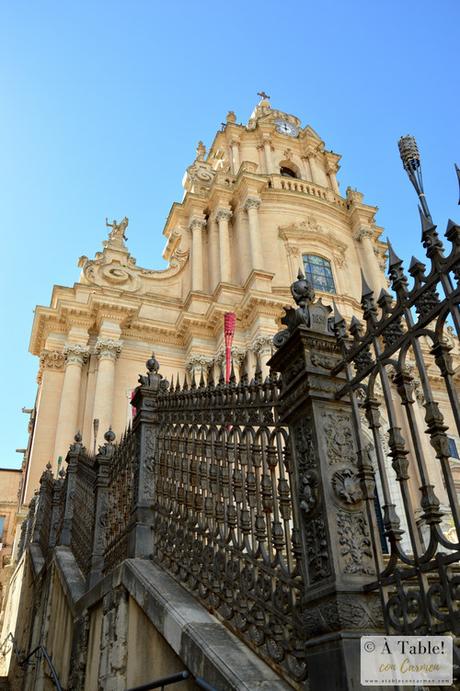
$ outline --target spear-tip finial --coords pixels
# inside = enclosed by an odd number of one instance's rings
[[[338,324],[344,321],[344,318],[340,312],[334,299],[333,302],[334,320],[334,324]]]
[[[436,227],[431,218],[431,217],[427,216],[423,209],[422,209],[421,205],[418,205],[418,209],[421,223],[422,231],[422,240],[427,232],[432,229]]]
[[[368,284],[367,282],[362,267],[360,271],[361,275],[361,283],[362,287],[361,296],[363,297],[374,294],[372,289]]]
[[[402,261],[395,252],[391,243],[388,237],[387,238],[387,242],[389,253],[388,260],[389,258],[389,266],[390,268],[394,266],[396,266],[402,264]]]
[[[459,188],[459,198],[458,203],[460,206],[460,169],[458,165],[456,164],[455,163],[455,168],[457,176]]]

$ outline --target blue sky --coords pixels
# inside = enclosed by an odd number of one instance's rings
[[[105,218],[129,217],[129,246],[139,265],[162,269],[163,225],[171,204],[181,197],[183,171],[192,162],[198,139],[209,145],[229,109],[235,110],[239,121],[246,121],[262,88],[272,96],[272,106],[295,114],[319,133],[327,147],[343,155],[339,178],[343,194],[348,184],[364,192],[366,202],[379,206],[378,220],[404,259],[421,252],[415,194],[402,171],[396,143],[402,133],[416,135],[423,160],[425,186],[432,214],[443,232],[448,216],[459,219],[454,161],[460,162],[459,140],[458,49],[459,4],[455,0],[388,2],[242,2],[159,2],[143,0],[0,1],[0,211],[2,223],[1,320],[3,335],[0,341],[2,374],[0,467],[18,466],[21,459],[14,448],[27,445],[26,418],[20,407],[34,405],[38,360],[27,352],[35,304],[48,305],[53,284],[72,285],[78,278],[77,257],[96,253],[106,235]]]

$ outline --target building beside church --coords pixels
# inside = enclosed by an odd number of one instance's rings
[[[33,434],[27,460],[24,499],[29,502],[48,461],[56,472],[76,431],[80,430],[87,449],[97,448],[110,424],[119,436],[132,416],[130,400],[140,369],[154,348],[166,377],[206,369],[222,360],[224,312],[235,311],[237,322],[233,353],[236,366],[246,352],[260,353],[263,363],[270,357],[272,335],[278,330],[282,307],[290,298],[289,287],[302,267],[327,305],[333,298],[347,319],[360,312],[361,268],[377,294],[386,286],[384,271],[386,245],[380,239],[382,229],[375,224],[376,207],[364,203],[363,194],[350,187],[341,195],[337,178],[340,156],[328,149],[317,133],[297,117],[272,107],[264,96],[245,125],[238,123],[234,112],[228,112],[226,124],[216,134],[208,152],[200,141],[195,161],[187,168],[183,180],[184,198],[172,206],[163,231],[166,241],[163,257],[169,263],[165,271],[138,267],[124,241],[128,219],[110,224],[108,237],[94,258],[80,257],[80,277],[73,287],[54,286],[49,307],[36,307],[29,350],[39,358],[38,391]]]

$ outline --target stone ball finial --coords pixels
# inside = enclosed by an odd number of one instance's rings
[[[58,474],[61,479],[64,479],[66,474],[65,469],[61,467]]]
[[[52,467],[51,463],[48,460],[48,463],[46,465],[46,469],[47,471],[51,471]]]
[[[147,360],[146,365],[148,371],[157,373],[160,367],[159,363],[156,358],[154,352],[152,352],[152,357]]]
[[[313,287],[309,280],[305,276],[300,268],[299,269],[297,279],[291,286],[291,293],[297,305],[303,308],[314,300],[315,294]]]
[[[105,432],[104,437],[107,443],[113,443],[116,437],[116,436],[111,427],[109,427],[109,429]]]
[[[74,441],[78,444],[79,442],[80,444],[82,440],[82,436],[81,434],[78,430],[74,437]]]

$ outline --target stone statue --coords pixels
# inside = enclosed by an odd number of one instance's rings
[[[109,234],[109,241],[118,241],[122,243],[123,241],[127,241],[128,239],[125,234],[126,229],[129,221],[126,215],[121,222],[117,223],[115,218],[111,224],[106,217],[106,226],[112,228]]]

